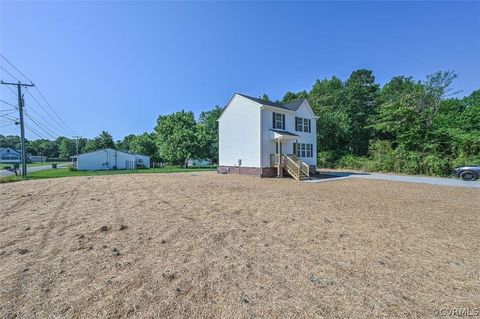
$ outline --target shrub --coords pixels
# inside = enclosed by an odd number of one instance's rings
[[[371,158],[371,165],[372,169],[376,171],[380,171],[389,172],[394,171],[395,165],[395,152],[392,147],[391,142],[378,140],[377,141],[373,141],[369,148],[369,154]]]
[[[69,165],[68,167],[70,171],[75,171],[78,169],[73,165]]]
[[[338,154],[337,154],[333,151],[323,151],[318,153],[317,158],[317,163],[319,167],[328,168],[333,168],[335,167],[338,160]]]
[[[364,157],[357,156],[350,154],[343,156],[338,162],[338,167],[342,168],[360,170],[371,170],[372,166],[371,162],[368,158]]]
[[[422,163],[421,174],[443,176],[451,174],[451,166],[448,160],[442,158],[435,154],[432,154],[424,157]]]

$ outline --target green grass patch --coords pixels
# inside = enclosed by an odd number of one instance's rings
[[[34,179],[49,178],[69,177],[80,176],[91,176],[110,175],[133,174],[156,173],[171,173],[188,172],[211,171],[215,171],[217,166],[206,167],[198,168],[200,167],[190,168],[186,169],[181,167],[175,166],[167,166],[169,167],[157,168],[142,169],[132,170],[113,170],[91,171],[79,171],[71,170],[67,167],[46,170],[35,172],[28,174],[28,178]]]
[[[48,166],[55,163],[62,163],[60,162],[34,162],[30,163],[27,163],[27,167],[44,166]],[[0,169],[2,169],[5,167],[13,167],[13,164],[1,163],[0,165]],[[21,167],[21,163],[19,166]]]

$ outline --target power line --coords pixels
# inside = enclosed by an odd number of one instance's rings
[[[0,102],[4,103],[8,105],[16,108],[17,110],[17,106],[6,101],[0,99]]]
[[[27,113],[25,111],[25,116],[29,118],[36,126],[48,135],[49,135],[54,139],[55,139],[60,136],[55,133],[42,124],[38,122],[34,119]]]
[[[76,135],[76,132],[72,130],[58,114],[55,110],[46,99],[42,92],[35,86],[35,88],[38,92],[45,102],[55,114],[65,126],[65,128],[74,134],[72,135]]]
[[[18,111],[15,109],[13,110],[0,110],[0,112],[6,112],[2,115],[9,115]]]
[[[31,94],[29,90],[26,90],[27,92],[32,98],[40,107],[59,127],[62,127],[62,129],[65,129],[50,113],[46,110],[40,102],[36,99],[34,95]],[[70,135],[72,134],[68,134],[66,135]],[[66,130],[65,132],[67,132]]]
[[[28,108],[28,110],[33,112],[37,115],[53,129],[59,133],[61,133],[57,135],[61,136],[66,135],[64,136],[69,136],[69,133],[67,133],[64,131],[62,131],[57,128],[53,125],[39,113],[33,108],[30,105],[26,104],[25,104]]]
[[[71,129],[59,115],[48,101],[44,95],[37,86],[34,86],[37,91],[42,98],[48,106],[62,123],[63,123],[65,129],[66,129],[75,135],[77,135],[75,131]],[[10,61],[4,56],[1,53],[0,56],[1,57],[26,79],[32,83],[34,82],[28,77],[18,68]],[[6,72],[16,79],[13,75],[4,69]]]
[[[19,73],[24,77],[30,82],[32,83],[34,81],[32,81],[22,72],[11,62],[4,56],[1,53],[0,56],[1,57],[8,63]]]
[[[46,138],[39,133],[31,127],[27,125],[24,126],[27,128],[38,137],[42,139],[44,139],[48,140],[48,138]]]
[[[14,118],[13,118],[0,114],[0,117],[10,120],[15,122],[18,121]]]
[[[60,134],[54,134],[57,135],[63,135],[70,136],[71,134],[52,116],[35,97],[27,88],[27,92],[33,99],[42,109],[58,126],[64,130],[62,133],[62,131],[58,129],[47,120],[39,113],[32,107],[28,104],[24,104],[29,107],[29,109],[40,117],[44,121],[47,123],[58,132],[60,132]],[[12,94],[16,95],[14,91],[11,87],[7,86],[7,87],[12,93]],[[1,100],[0,101],[1,101],[9,105],[16,107],[16,106],[5,101]]]
[[[0,69],[1,69],[9,75],[14,79],[20,82],[20,80],[9,72],[9,71],[1,66],[0,65]]]
[[[0,128],[9,127],[7,126],[15,125],[15,123],[9,123],[7,124],[1,125]]]
[[[17,97],[17,93],[15,93],[15,92],[11,87],[7,86],[7,87],[14,96]]]

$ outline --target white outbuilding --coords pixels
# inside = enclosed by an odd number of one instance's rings
[[[145,155],[131,153],[123,151],[108,148],[82,154],[74,157],[74,160],[77,170],[102,170],[123,169],[150,168],[150,157]]]

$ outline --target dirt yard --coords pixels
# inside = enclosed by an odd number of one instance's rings
[[[157,318],[347,318],[433,318],[435,311],[444,308],[480,308],[480,210],[478,190],[416,184],[354,179],[315,184],[299,183],[292,180],[260,179],[244,176],[229,176],[212,173],[180,174],[149,174],[64,178],[0,184],[0,318],[73,318],[142,317]]]

